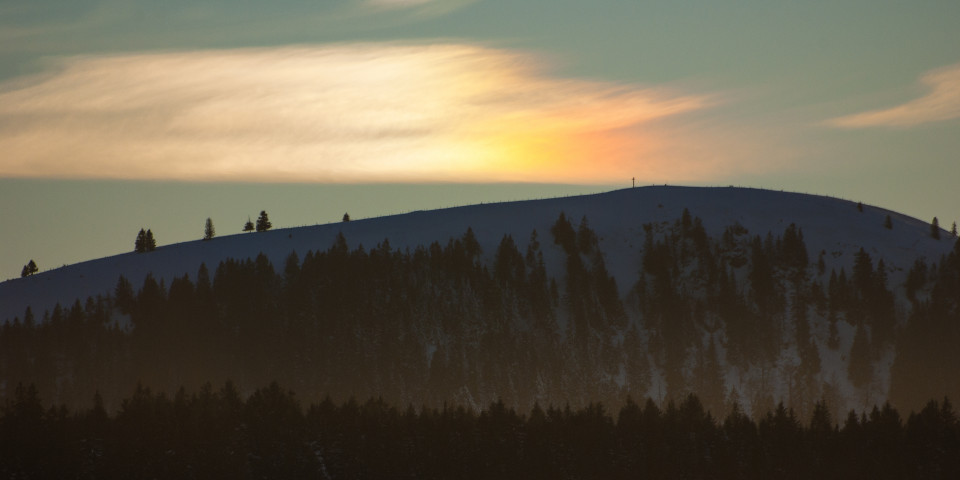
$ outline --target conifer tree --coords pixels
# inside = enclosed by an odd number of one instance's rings
[[[255,227],[253,222],[248,217],[248,221],[244,224],[243,231],[246,232],[250,232],[255,230]]]
[[[854,288],[864,297],[868,297],[872,292],[874,274],[874,270],[872,260],[869,254],[861,247],[855,256],[855,260],[853,272],[853,278]]]
[[[135,295],[132,284],[122,275],[120,275],[114,290],[114,304],[119,308],[121,313],[128,314],[132,309],[135,299]]]
[[[825,403],[825,399],[821,399],[816,402],[810,422],[809,430],[811,434],[816,435],[818,439],[823,439],[835,433],[835,426],[829,409]]]
[[[24,277],[32,275],[38,272],[38,268],[35,262],[31,259],[28,264],[24,266],[21,272],[21,277]]]
[[[952,225],[951,230],[950,232],[953,237],[957,237],[958,235],[957,223],[954,221]]]
[[[215,229],[211,218],[208,217],[206,220],[203,240],[211,240],[215,235]]]
[[[152,251],[156,249],[156,242],[153,235],[151,230],[149,228],[146,232],[144,239],[144,251]]]
[[[595,232],[589,228],[587,217],[583,215],[577,233],[576,241],[581,252],[585,254],[591,254],[597,246],[598,242],[598,238]]]
[[[269,230],[273,226],[269,220],[268,215],[263,209],[260,214],[256,223],[256,231],[261,232]]]
[[[344,222],[348,222],[351,220],[349,214],[347,213],[346,212],[343,216],[342,221]]]
[[[551,228],[551,233],[554,239],[554,243],[560,245],[568,255],[575,253],[577,249],[577,238],[576,233],[570,223],[567,219],[564,212],[561,212],[557,220]]]
[[[890,216],[891,215],[886,215],[884,226],[887,229],[892,229],[893,227],[892,220]]]
[[[479,256],[482,252],[481,247],[471,227],[468,227],[462,238],[462,244],[467,257],[472,263],[478,260]]]
[[[146,251],[146,232],[142,227],[139,232],[135,241],[135,253],[142,253]]]
[[[788,266],[799,270],[805,268],[808,262],[808,254],[805,244],[803,240],[802,229],[798,229],[795,224],[791,223],[786,229],[782,238],[782,255]]]
[[[937,217],[934,217],[931,224],[930,229],[931,227],[931,237],[935,239],[940,239],[940,230],[939,223]]]

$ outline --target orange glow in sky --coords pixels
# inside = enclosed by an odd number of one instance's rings
[[[664,142],[635,127],[710,106],[707,96],[605,82],[551,78],[531,55],[467,45],[342,44],[336,46],[187,52],[70,58],[31,85],[0,86],[0,117],[7,121],[0,133],[0,177],[29,177],[326,182],[381,181],[466,181],[601,182],[643,173],[645,162],[656,162],[652,147]]]

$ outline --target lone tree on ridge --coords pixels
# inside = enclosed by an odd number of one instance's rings
[[[156,246],[156,242],[154,238],[151,230],[145,230],[141,228],[135,241],[135,253],[143,253],[155,250]]]
[[[156,249],[156,242],[153,235],[151,230],[147,229],[145,237],[145,250],[149,252]]]
[[[38,272],[38,268],[36,264],[32,258],[23,268],[21,272],[21,277],[26,277],[34,274]]]
[[[145,229],[141,228],[137,235],[135,242],[135,247],[134,252],[141,253],[145,252],[145,240],[146,234]]]
[[[204,235],[203,240],[211,240],[216,235],[214,226],[211,218],[208,217],[205,222]]]
[[[263,209],[260,214],[256,223],[256,231],[261,232],[269,230],[273,226],[269,220],[268,215]]]

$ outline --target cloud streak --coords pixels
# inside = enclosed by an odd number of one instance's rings
[[[460,9],[476,1],[477,0],[363,0],[363,5],[373,12],[379,12],[383,11],[390,12],[401,9],[413,11],[414,16],[422,19],[443,16]]]
[[[0,3],[0,53],[60,55],[98,51],[170,49],[211,47],[220,49],[224,45],[252,45],[325,41],[345,35],[354,38],[357,33],[408,26],[445,16],[473,4],[477,0],[346,0],[324,1],[276,0],[266,7],[260,1],[198,0],[187,2],[161,2],[118,0],[32,0],[28,2]]]
[[[548,76],[536,58],[528,54],[468,45],[408,45],[383,43],[72,57],[44,76],[0,84],[0,177],[164,179],[209,181],[351,182],[434,181],[607,181],[627,175],[668,171],[677,160],[656,156],[691,138],[677,139],[657,123],[661,120],[711,107],[716,99],[672,90]]]
[[[932,71],[924,75],[920,82],[931,90],[926,95],[898,106],[886,109],[874,110],[828,120],[828,125],[845,128],[890,127],[911,127],[924,124],[960,118],[960,64]]]
[[[392,8],[407,8],[421,6],[424,4],[429,3],[436,0],[367,0],[367,4],[371,6],[394,9]]]

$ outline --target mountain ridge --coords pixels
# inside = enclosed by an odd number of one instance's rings
[[[860,212],[856,202],[818,195],[739,187],[647,186],[586,195],[461,206],[310,226],[280,228],[264,232],[224,235],[208,241],[196,240],[161,246],[155,251],[142,254],[130,252],[68,265],[23,278],[0,281],[0,322],[22,315],[28,305],[37,313],[53,308],[56,303],[67,305],[78,299],[110,293],[121,273],[137,286],[148,273],[169,283],[175,276],[194,275],[201,262],[212,268],[227,258],[244,259],[264,253],[278,266],[290,252],[326,249],[341,231],[352,248],[361,245],[369,249],[387,238],[394,248],[412,248],[455,237],[472,228],[488,260],[503,235],[509,234],[522,245],[534,228],[543,236],[561,211],[576,223],[586,215],[591,227],[598,232],[602,249],[612,261],[611,271],[623,292],[631,285],[638,266],[643,223],[670,221],[679,217],[684,209],[701,218],[708,234],[719,235],[723,228],[738,222],[753,235],[781,231],[792,222],[802,229],[812,256],[825,250],[828,267],[852,267],[851,253],[862,247],[875,257],[883,258],[892,270],[891,283],[896,287],[915,258],[937,261],[953,247],[945,230],[940,241],[930,238],[929,223],[879,207],[863,205]],[[886,215],[892,218],[893,230],[883,226]]]
[[[926,223],[887,210],[829,197],[742,188],[644,187],[576,197],[476,205],[309,227],[289,228],[189,242],[86,262],[0,285],[0,306],[26,320],[3,323],[0,341],[9,348],[0,360],[0,386],[35,380],[58,402],[88,398],[97,387],[116,400],[139,379],[164,390],[233,378],[248,386],[277,379],[304,387],[304,395],[381,396],[405,403],[456,401],[477,408],[500,397],[523,409],[536,402],[578,405],[599,400],[613,406],[628,396],[669,400],[694,391],[716,413],[736,402],[755,412],[771,411],[778,399],[806,413],[820,397],[837,413],[890,399],[907,403],[956,392],[953,342],[959,338],[955,292],[960,278],[960,244],[943,231],[937,240]]]

